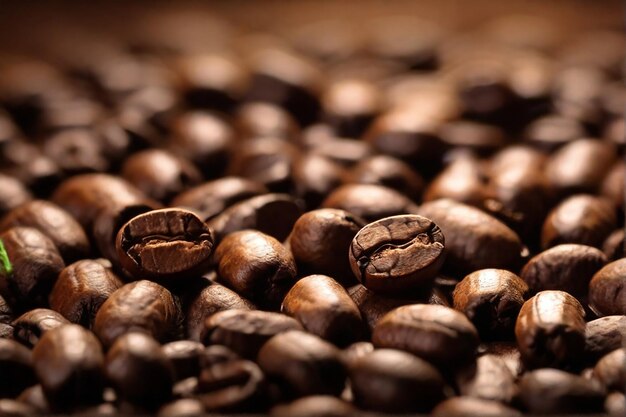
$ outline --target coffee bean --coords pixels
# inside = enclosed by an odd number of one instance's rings
[[[347,255],[348,251],[353,238],[361,228],[365,225],[364,221],[343,210],[331,209],[318,209],[303,214],[295,223],[288,240],[289,246],[296,262],[300,275],[313,274],[325,274],[333,277],[343,284],[355,282]]]
[[[473,207],[458,203],[448,199],[442,199],[423,204],[416,213],[433,220],[441,229],[446,240],[446,261],[443,266],[443,270],[448,270],[457,274],[465,274],[479,269],[494,268],[508,269],[514,267],[519,263],[522,250],[522,243],[516,233],[495,218]]]
[[[346,372],[340,358],[340,351],[334,346],[311,334],[296,330],[291,330],[274,336],[265,343],[259,352],[257,362],[269,379],[277,382],[281,388],[281,391],[289,396],[296,397],[324,394],[339,396],[345,385]]]
[[[197,376],[200,366],[200,361],[204,351],[204,347],[201,343],[188,340],[178,340],[166,344],[161,347],[164,354],[168,359],[172,365],[175,381],[179,381],[189,377]]]
[[[477,358],[475,363],[460,371],[456,377],[456,382],[461,395],[486,400],[510,404],[517,394],[516,379],[503,359],[496,355],[490,354],[486,354]]]
[[[552,151],[564,145],[582,137],[587,136],[584,127],[579,121],[575,119],[554,114],[539,118],[527,126],[524,133],[524,139],[531,144],[548,151]]]
[[[342,138],[338,138],[333,135],[318,143],[312,143],[310,149],[310,154],[323,156],[340,165],[346,168],[350,168],[354,166],[359,162],[373,156],[374,152],[371,146],[366,142],[359,140]]]
[[[286,140],[296,139],[299,134],[299,127],[296,122],[288,112],[282,108],[274,104],[259,102],[251,102],[242,105],[237,109],[235,119],[235,124],[242,137],[246,139],[253,139],[265,137],[271,137]]]
[[[520,275],[528,285],[532,293],[547,290],[562,290],[580,299],[586,296],[591,278],[596,272],[606,264],[607,260],[606,256],[598,249],[588,246],[576,244],[561,244],[546,250],[533,257],[523,268]]]
[[[373,330],[372,341],[377,348],[390,348],[408,351],[428,361],[445,370],[449,369],[473,359],[478,345],[478,334],[474,326],[462,313],[447,307],[436,305],[407,305],[392,310],[381,319]]]
[[[46,398],[41,385],[37,384],[38,385],[33,385],[21,392],[17,399],[21,403],[25,404],[34,408],[40,413],[51,413],[52,411],[47,399]]]
[[[38,378],[41,384],[47,400],[54,409],[65,410],[81,405],[96,404],[101,401],[104,387],[104,377],[102,370],[104,363],[104,357],[100,343],[94,334],[78,325],[68,324],[51,330],[45,333],[33,351],[33,363]]]
[[[620,416],[626,414],[626,398],[624,393],[618,392],[613,392],[607,395],[604,406],[604,410],[611,416]]]
[[[204,407],[200,401],[196,399],[184,398],[186,399],[180,399],[166,404],[161,407],[158,412],[157,417],[199,417],[205,414]]]
[[[626,351],[625,347],[620,349],[617,349],[602,357],[595,366],[593,372],[594,377],[600,381],[607,390],[622,390],[626,384]]]
[[[13,209],[29,201],[33,198],[27,187],[16,178],[0,173],[0,215],[4,215]]]
[[[198,392],[198,377],[190,377],[174,383],[172,391],[174,398],[194,398]]]
[[[424,201],[430,201],[444,198],[448,198],[458,202],[478,207],[482,207],[484,201],[487,197],[486,179],[481,170],[480,161],[472,154],[468,152],[459,152],[454,158],[430,183],[424,193]]]
[[[594,312],[599,315],[626,314],[626,297],[624,297],[626,274],[626,259],[624,258],[610,263],[598,271],[593,277],[589,284],[589,305]]]
[[[217,247],[214,257],[218,265],[218,272],[221,279],[229,286],[242,295],[261,305],[270,307],[279,305],[286,293],[296,281],[296,265],[290,251],[274,238],[258,231],[245,230],[238,232],[232,233],[225,237]]]
[[[518,417],[522,415],[518,410],[508,407],[500,402],[496,401],[481,399],[467,396],[459,396],[444,401],[437,405],[430,415],[437,417],[451,416],[449,417],[485,417],[494,416]]]
[[[119,399],[149,409],[153,408],[169,400],[172,395],[172,388],[174,381],[174,375],[172,365],[158,343],[147,334],[131,332],[119,337],[111,347],[106,356],[106,362],[104,366],[107,378],[113,387]]]
[[[2,152],[3,166],[3,173],[16,178],[27,186],[34,195],[40,197],[47,197],[62,179],[63,173],[59,166],[49,157],[43,154],[39,148],[34,144],[21,140],[13,140],[5,145]]]
[[[309,152],[301,156],[295,163],[293,168],[294,188],[294,194],[303,199],[307,208],[312,209],[318,208],[326,196],[331,193],[334,189],[341,185],[345,174],[345,169],[340,165],[329,158],[324,156]]]
[[[4,375],[0,381],[0,398],[14,398],[27,387],[36,383],[36,378],[33,370],[32,357],[31,351],[14,340],[0,339],[0,375]]]
[[[37,413],[37,409],[26,404],[10,399],[0,399],[0,412],[3,416],[10,417],[26,417],[38,414]]]
[[[49,296],[50,308],[60,313],[71,322],[83,325],[88,328],[93,324],[96,314],[101,306],[109,296],[123,285],[122,281],[102,262],[95,260],[81,260],[70,265],[62,270]]]
[[[204,222],[191,212],[180,209],[163,209],[148,212],[133,218],[119,230],[116,241],[116,248],[121,264],[133,277],[153,279],[157,281],[174,283],[184,277],[196,275],[200,275],[208,270],[214,243],[214,239],[210,229],[206,226]]]
[[[516,342],[505,342],[492,342],[479,346],[479,354],[491,355],[499,358],[504,361],[505,364],[514,377],[518,377],[524,370],[524,366],[522,362],[520,350],[517,346]]]
[[[370,353],[374,351],[374,347],[372,343],[364,341],[359,341],[361,342],[356,342],[348,346],[341,351],[341,359],[347,368],[350,368],[356,361]]]
[[[356,410],[351,404],[347,402],[332,396],[318,395],[314,395],[298,399],[290,403],[276,406],[270,410],[270,416],[275,417],[317,417],[321,416],[328,417],[347,417],[355,414]]]
[[[526,298],[528,291],[528,287],[522,279],[509,271],[498,269],[483,269],[470,274],[457,284],[453,292],[454,308],[465,314],[476,327],[483,340],[503,338],[509,339],[513,334],[513,330],[518,313]]]
[[[606,256],[609,262],[617,260],[621,258],[626,257],[626,231],[623,229],[617,229],[607,237],[602,246],[602,250]]]
[[[419,200],[424,186],[424,181],[418,173],[411,168],[411,166],[400,160],[386,155],[376,155],[363,160],[356,164],[349,172],[346,180],[348,183],[371,184],[384,186],[396,190],[415,201]]]
[[[447,396],[447,389],[441,374],[429,363],[408,353],[390,349],[378,349],[356,360],[349,369],[350,384],[353,392],[355,404],[360,408],[377,412],[394,413],[404,413],[427,412]]]
[[[448,145],[458,148],[465,149],[475,152],[480,155],[486,155],[490,154],[506,145],[507,140],[503,130],[495,126],[474,121],[461,119],[448,122],[441,127],[440,133],[442,141]]]
[[[622,161],[615,163],[604,179],[601,186],[600,193],[609,199],[618,207],[622,209],[624,208],[624,203],[625,195],[624,188],[626,187],[625,183],[626,173],[626,163]]]
[[[601,357],[622,346],[623,340],[626,340],[626,317],[622,315],[615,315],[611,316],[607,316],[587,322],[585,330],[585,356],[589,363],[594,363]]]
[[[13,320],[14,317],[12,309],[8,302],[7,302],[5,298],[0,295],[0,324],[10,324]]]
[[[174,337],[180,330],[181,315],[178,304],[169,291],[163,287],[151,281],[141,280],[123,286],[117,290],[105,301],[97,312],[93,327],[94,331],[105,347],[111,346],[116,339],[129,331],[143,331],[161,342],[165,342]]]
[[[281,309],[282,312],[297,319],[309,333],[311,333],[340,346],[344,346],[361,338],[366,331],[359,310],[344,288],[330,277],[323,275],[310,275],[299,280],[286,295],[283,301]]]
[[[213,314],[205,321],[205,328],[202,334],[201,339],[205,345],[220,344],[229,348],[244,358],[255,359],[259,351],[266,341],[280,333],[291,330],[299,330],[303,328],[297,320],[281,314],[260,311],[238,310],[228,310]]]
[[[103,144],[95,131],[82,127],[76,126],[68,129],[64,129],[45,138],[43,148],[43,152],[50,158],[68,175],[74,175],[92,172],[104,172],[109,170],[109,162],[105,156],[103,150]]]
[[[382,96],[374,84],[355,79],[347,79],[331,83],[322,94],[321,100],[324,114],[322,118],[333,127],[334,130],[339,137],[359,138],[366,129],[371,121],[382,108]]]
[[[520,311],[515,328],[516,339],[525,365],[529,368],[547,367],[568,368],[576,365],[583,353],[585,342],[585,333],[584,310],[580,303],[572,296],[565,291],[541,291],[525,302]]]
[[[14,320],[12,324],[14,331],[13,338],[26,346],[32,347],[36,345],[44,334],[51,330],[65,325],[70,323],[67,319],[57,312],[48,309],[39,308],[28,311]]]
[[[604,399],[604,393],[600,386],[595,381],[559,370],[547,368],[526,373],[521,379],[519,385],[521,402],[526,410],[531,413],[544,414],[559,414],[592,413],[601,412]]]
[[[217,364],[236,360],[241,359],[238,355],[226,346],[218,345],[213,345],[205,347],[200,357],[200,368],[202,369],[209,368]]]

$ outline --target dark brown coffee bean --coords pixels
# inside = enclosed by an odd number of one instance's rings
[[[100,307],[110,295],[123,285],[122,281],[102,262],[95,260],[83,260],[74,263],[62,270],[49,296],[50,307],[61,314],[73,323],[80,324],[87,328],[91,326]]]
[[[65,262],[70,263],[88,256],[90,252],[90,244],[87,236],[81,226],[69,213],[52,203],[41,200],[36,200],[24,204],[15,209],[11,210],[0,222],[0,230],[4,231],[12,227],[29,227],[36,228],[52,240],[55,245],[62,256]]]
[[[3,298],[1,294],[0,297],[0,324],[10,324],[13,320],[14,317],[12,308],[11,307],[4,297]]]
[[[593,364],[601,357],[621,347],[626,337],[626,316],[622,315],[614,315],[612,316],[607,316],[591,321],[586,324],[585,335],[585,356],[588,362]]]
[[[202,215],[203,219],[208,220],[216,216],[229,207],[239,202],[268,192],[267,188],[261,184],[255,181],[237,177],[222,177],[222,178],[207,182],[184,191],[175,197],[171,202],[171,206],[186,208],[197,211]]]
[[[385,218],[369,224],[359,231],[354,238],[350,247],[349,259],[352,270],[357,277],[367,288],[384,293],[397,293],[425,286],[433,281],[445,259],[444,236],[440,229],[434,222],[427,218],[415,215],[405,215]]]
[[[547,368],[549,369],[540,369],[527,373],[522,377],[519,385],[521,402],[526,410],[531,413],[544,414],[559,414],[592,413],[602,412],[604,393],[600,386],[595,381],[559,370]]]
[[[494,417],[498,416],[507,417],[520,417],[522,413],[497,401],[476,398],[468,396],[458,396],[442,402],[432,411],[431,415],[437,417]]]
[[[375,327],[372,336],[372,341],[376,347],[404,350],[423,358],[445,370],[473,359],[479,342],[478,334],[474,326],[462,313],[447,307],[436,305],[407,305],[395,309],[384,316]]]
[[[3,215],[7,213],[11,210],[29,201],[33,198],[28,189],[16,178],[0,173],[0,215]]]
[[[471,153],[461,153],[456,155],[452,161],[437,175],[429,185],[424,194],[424,201],[430,201],[444,198],[448,198],[458,202],[478,207],[482,207],[484,201],[487,197],[486,179],[481,171],[480,161]]]
[[[586,136],[585,130],[582,124],[577,120],[572,118],[555,115],[549,115],[538,119],[527,126],[524,133],[525,140],[538,147],[549,151],[553,151],[559,147],[578,139]]]
[[[599,101],[603,85],[606,83],[606,76],[604,72],[590,65],[585,67],[579,66],[569,66],[562,69],[555,78],[553,89],[553,105],[556,111],[564,116],[578,120],[584,124],[593,126],[602,122],[602,110],[595,104]]]
[[[90,129],[76,126],[68,129],[64,129],[45,138],[43,147],[43,151],[46,156],[50,158],[68,175],[74,175],[92,172],[103,172],[108,171],[110,165],[103,151],[103,143],[95,132]]]
[[[563,291],[541,291],[523,304],[516,323],[515,331],[517,342],[525,364],[528,368],[548,367],[566,368],[575,366],[583,353],[585,342],[585,325],[583,308],[574,297]]]
[[[174,398],[194,398],[198,392],[198,377],[190,377],[174,383],[172,391]]]
[[[230,361],[241,359],[237,354],[226,346],[218,345],[212,345],[205,347],[200,357],[200,368],[202,369],[209,368],[214,365]]]
[[[483,354],[489,354],[502,359],[509,370],[514,377],[521,375],[524,370],[524,366],[521,359],[521,354],[517,346],[516,342],[491,342],[486,344],[479,346],[479,352]]]
[[[170,292],[163,287],[151,281],[141,280],[123,286],[114,292],[102,305],[98,311],[94,323],[93,330],[105,347],[111,346],[118,337],[130,331],[143,331],[161,342],[165,342],[174,337],[179,331],[181,316],[177,303]]]
[[[604,405],[604,409],[610,416],[614,416],[616,417],[624,415],[626,412],[626,397],[624,393],[618,392],[613,392],[607,395]]]
[[[432,220],[440,227],[446,240],[446,261],[443,266],[444,270],[452,271],[459,274],[472,272],[479,269],[494,268],[508,269],[516,266],[520,261],[520,257],[523,250],[522,243],[516,233],[495,218],[473,207],[458,203],[448,199],[443,199],[426,203],[421,206],[417,213]]]
[[[175,381],[179,381],[192,376],[197,376],[200,366],[200,361],[204,351],[204,347],[201,343],[188,340],[180,340],[168,343],[162,346],[162,350],[164,354],[168,359],[172,365],[174,372]]]
[[[205,321],[205,328],[202,334],[201,339],[205,345],[219,344],[228,347],[244,358],[255,359],[259,351],[266,341],[278,334],[286,331],[303,329],[300,323],[294,319],[281,314],[254,310],[228,310],[215,313]]]
[[[600,381],[607,390],[622,390],[626,385],[626,348],[620,348],[622,349],[617,349],[602,357],[595,366],[593,372],[594,377]]]
[[[296,139],[299,133],[299,128],[296,122],[288,112],[280,107],[269,103],[257,102],[245,103],[237,109],[235,117],[235,124],[241,136],[246,139],[254,139],[264,137],[269,137],[290,140]]]
[[[626,229],[617,229],[607,237],[602,246],[602,250],[607,258],[609,262],[617,260],[621,258],[626,257]]]
[[[610,263],[598,271],[593,277],[589,284],[589,304],[592,310],[600,316],[617,314],[622,315],[626,314],[626,297],[624,296],[626,291],[626,258],[623,258]]]
[[[81,405],[97,404],[102,401],[102,396],[105,382],[102,370],[104,363],[104,357],[100,343],[94,334],[77,325],[69,324],[51,330],[45,333],[33,351],[33,362],[36,373],[47,399],[52,407],[59,410],[68,409]]]
[[[348,369],[358,360],[369,353],[374,351],[375,348],[371,342],[362,341],[356,342],[348,346],[341,351],[341,359]]]
[[[2,157],[3,173],[16,178],[29,188],[34,195],[41,197],[46,197],[56,187],[63,177],[63,173],[59,166],[50,158],[42,153],[40,149],[34,144],[20,140],[13,140],[3,146]]]
[[[323,119],[332,126],[337,135],[341,137],[359,138],[366,129],[371,121],[379,112],[382,108],[382,96],[374,84],[355,79],[344,79],[330,84],[322,94],[321,100],[324,114]]]
[[[303,199],[307,208],[312,209],[318,208],[326,196],[331,193],[334,189],[341,185],[345,174],[344,169],[341,165],[324,156],[311,153],[306,153],[299,158],[294,165],[293,169],[294,187],[294,194]]]
[[[26,417],[36,415],[38,410],[31,406],[15,400],[9,399],[0,399],[0,413],[5,417]]]
[[[387,217],[412,213],[415,213],[417,207],[409,198],[390,188],[378,185],[360,184],[348,184],[338,188],[329,195],[322,203],[322,207],[340,209],[344,210],[364,219],[366,222],[372,222]]]
[[[607,260],[605,255],[599,250],[589,246],[574,244],[561,244],[553,247],[540,253],[531,259],[523,268],[520,275],[528,285],[532,294],[545,290],[562,290],[580,299],[586,296],[591,278],[596,272],[606,264]]]
[[[441,128],[440,133],[442,141],[448,145],[456,148],[467,149],[481,155],[486,155],[492,153],[505,145],[507,141],[503,130],[495,126],[483,123],[467,120],[454,120],[444,124]]]
[[[580,194],[567,198],[554,208],[545,220],[542,228],[541,243],[544,249],[563,243],[576,243],[600,248],[604,241],[617,226],[616,209],[608,200],[598,197]]]
[[[0,374],[2,377],[0,380],[0,398],[14,398],[21,392],[28,387],[36,383],[36,378],[33,370],[32,357],[31,351],[14,340],[0,339]]]
[[[33,385],[26,389],[17,397],[17,401],[26,405],[31,406],[41,413],[51,413],[52,411],[47,399],[46,398],[41,385],[37,384],[38,385]]]
[[[174,375],[172,365],[158,343],[147,334],[130,332],[118,338],[106,355],[105,372],[119,399],[149,409],[153,409],[171,398]]]
[[[307,331],[322,338],[340,346],[344,346],[361,338],[365,331],[364,323],[358,308],[342,286],[330,277],[323,275],[310,275],[299,280],[289,291],[284,298],[281,309],[282,312],[297,319]]]
[[[356,410],[351,404],[338,398],[332,396],[318,395],[314,395],[298,399],[288,404],[284,404],[273,407],[270,411],[270,416],[275,417],[347,417],[355,414]]]
[[[476,327],[483,340],[503,338],[510,338],[513,334],[516,319],[520,309],[524,302],[528,292],[528,287],[522,279],[509,271],[498,269],[483,269],[470,274],[457,284],[453,292],[454,308],[465,314]]]
[[[191,212],[180,209],[163,209],[148,212],[135,217],[123,226],[118,233],[116,241],[116,248],[122,266],[135,278],[147,278],[163,282],[174,282],[178,279],[195,275],[200,275],[208,270],[214,245],[214,239],[211,231],[201,219]]]
[[[415,201],[419,200],[424,186],[424,182],[420,175],[411,168],[411,166],[398,159],[384,155],[376,155],[363,160],[353,167],[347,175],[346,180],[348,183],[371,184],[385,186],[396,190]]]
[[[259,352],[257,362],[270,380],[276,381],[287,396],[296,397],[324,394],[338,396],[342,391],[345,385],[346,371],[340,359],[340,351],[334,346],[311,334],[296,330],[292,330],[275,335],[265,343]]]
[[[251,230],[238,231],[225,237],[217,247],[214,258],[218,265],[218,272],[221,279],[240,294],[263,306],[278,306],[286,293],[296,281],[296,265],[290,251],[277,240],[270,236],[260,232]]]
[[[353,392],[355,404],[360,408],[379,412],[392,413],[404,413],[427,412],[436,404],[447,396],[445,383],[440,373],[430,364],[424,360],[404,352],[390,349],[378,349],[356,360],[349,369],[350,386]]]
[[[516,380],[516,375],[513,375],[504,360],[498,356],[491,354],[486,354],[477,358],[475,363],[460,371],[456,377],[456,382],[461,395],[485,400],[496,401],[507,404],[511,403],[517,393]]]
[[[605,177],[601,186],[600,193],[610,199],[617,207],[622,209],[624,208],[625,192],[626,185],[625,181],[626,175],[626,163],[622,161],[615,164]],[[626,138],[626,131],[624,135]]]
[[[23,314],[14,320],[12,324],[14,331],[13,338],[26,346],[32,347],[36,345],[46,332],[70,323],[67,319],[57,312],[48,309],[38,308],[29,311]]]
[[[301,209],[293,198],[285,194],[264,194],[244,200],[226,209],[208,222],[209,227],[214,231],[217,242],[230,233],[247,229],[254,229],[273,237],[280,241],[286,240],[294,224],[301,214]]]
[[[20,304],[20,309],[26,309],[37,306],[45,306],[47,303],[46,299],[59,273],[65,266],[62,257],[51,239],[38,230],[30,227],[13,227],[0,234],[0,252],[2,252],[0,272],[0,289],[5,297]]]
[[[205,410],[203,404],[198,399],[184,398],[166,404],[161,407],[158,412],[157,417],[200,417],[205,414]]]
[[[337,163],[346,168],[354,167],[359,162],[373,156],[374,152],[370,145],[366,142],[352,139],[337,138],[333,136],[326,140],[310,145],[310,153],[328,158],[332,161]]]
[[[295,223],[288,240],[289,246],[296,262],[300,275],[313,274],[325,274],[333,277],[343,284],[355,282],[347,255],[352,240],[357,233],[365,224],[364,220],[358,218],[343,210],[331,209],[318,209],[303,214]]]

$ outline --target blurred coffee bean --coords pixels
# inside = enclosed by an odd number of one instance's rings
[[[522,415],[519,411],[502,404],[501,402],[471,397],[472,396],[461,396],[448,399],[438,404],[430,415],[437,417],[487,417],[494,416],[518,417]]]
[[[589,304],[592,310],[600,316],[620,314],[621,315],[626,314],[626,298],[624,294],[626,290],[626,258],[622,258],[606,265],[595,274],[589,284]]]
[[[42,388],[41,384],[36,384],[38,385],[33,385],[21,392],[17,399],[21,403],[25,404],[34,408],[40,413],[51,413],[51,408],[46,398]]]
[[[241,359],[236,353],[226,346],[216,344],[205,347],[200,357],[200,368],[204,369],[209,368],[217,364],[236,360]]]
[[[506,145],[507,139],[503,130],[496,126],[469,120],[454,120],[442,125],[440,132],[442,141],[451,147],[470,150],[480,155],[488,155],[498,150]]]
[[[3,146],[0,156],[2,163],[2,173],[14,177],[26,185],[33,194],[40,197],[47,197],[62,179],[63,173],[61,169],[52,159],[41,152],[40,149],[33,144],[20,140],[14,140]]]
[[[617,392],[613,392],[607,395],[604,405],[604,411],[608,413],[611,416],[620,416],[626,414],[626,399],[625,394],[618,391]]]
[[[585,330],[585,356],[588,362],[593,364],[601,357],[621,347],[624,339],[626,341],[626,317],[622,315],[607,316],[587,322]]]
[[[374,155],[374,151],[369,143],[360,140],[341,138],[337,138],[333,136],[326,140],[313,144],[310,148],[310,153],[326,157],[344,167],[349,168],[355,165],[359,162]]]
[[[215,253],[214,258],[218,265],[218,272],[221,280],[240,294],[263,306],[271,307],[279,305],[286,293],[296,281],[296,264],[290,251],[277,240],[270,236],[255,230],[245,230],[227,235],[217,247]]]
[[[174,380],[179,381],[192,376],[197,376],[200,366],[201,357],[204,351],[204,347],[201,343],[188,340],[179,340],[162,345],[162,351],[172,365],[174,373]]]
[[[625,180],[626,176],[626,163],[620,161],[613,165],[613,167],[609,170],[602,183],[600,193],[610,199],[616,206],[622,209],[624,208],[625,192],[626,184]]]
[[[420,175],[407,164],[402,161],[386,155],[378,155],[364,159],[355,165],[348,173],[346,177],[346,182],[351,183],[380,185],[396,190],[415,201],[419,201],[424,185],[423,180]]]
[[[330,84],[322,94],[321,98],[323,111],[323,119],[331,126],[339,137],[359,138],[366,129],[371,121],[380,111],[382,107],[382,97],[375,85],[368,82],[356,79],[345,79]]]
[[[303,199],[308,209],[314,209],[319,207],[326,196],[343,183],[344,168],[337,163],[326,157],[312,153],[306,153],[299,158],[295,163],[293,168],[294,190],[295,195]]]
[[[348,369],[352,367],[355,362],[361,358],[374,351],[375,348],[371,342],[363,341],[353,343],[345,348],[341,351],[341,359]]]
[[[235,117],[235,124],[241,136],[245,139],[252,139],[268,137],[281,139],[289,141],[296,139],[299,133],[299,127],[296,122],[288,112],[280,107],[269,103],[257,102],[253,102],[244,104],[238,108]]]
[[[4,376],[0,381],[0,398],[14,398],[21,392],[28,387],[36,383],[37,379],[33,370],[32,355],[30,349],[27,348],[15,341],[0,338],[0,374]]]
[[[606,75],[598,69],[591,66],[570,66],[562,69],[555,77],[555,82],[553,86],[553,105],[556,111],[563,116],[575,119],[589,126],[594,126],[598,124],[602,121],[602,114],[601,110],[597,104],[600,100],[603,86],[606,82]]]
[[[44,140],[43,152],[57,164],[63,171],[66,175],[74,175],[91,172],[104,172],[109,170],[110,165],[104,153],[103,143],[94,131],[84,128],[73,128],[60,131],[51,135]]]
[[[127,284],[118,289],[105,301],[97,312],[93,327],[94,331],[105,347],[110,347],[117,338],[130,331],[143,332],[152,336],[160,342],[166,342],[173,338],[180,332],[181,318],[180,308],[170,292],[163,287],[151,281],[142,280]]]
[[[0,215],[4,215],[13,209],[29,201],[33,198],[32,195],[25,185],[16,178],[0,173]]]
[[[462,152],[455,155],[454,159],[431,181],[424,193],[423,201],[429,201],[446,198],[462,203],[478,207],[482,207],[484,201],[487,197],[486,179],[481,171],[480,161],[473,155],[469,153]]]
[[[355,404],[360,408],[377,412],[394,413],[404,413],[427,412],[448,395],[445,383],[440,373],[429,363],[420,358],[404,352],[390,349],[378,349],[363,356],[352,363],[349,370],[350,385],[353,392]]]
[[[349,403],[333,396],[321,395],[314,395],[301,398],[287,404],[283,404],[273,407],[270,411],[270,416],[275,417],[345,417],[353,415],[357,410]]]
[[[206,345],[218,344],[226,346],[244,358],[255,359],[259,351],[266,341],[277,334],[288,331],[302,329],[302,325],[294,319],[285,315],[257,310],[238,310],[234,309],[215,313],[206,320],[204,329],[201,336],[201,341]]]
[[[538,119],[527,126],[524,135],[524,139],[531,144],[548,151],[552,151],[562,146],[575,140],[586,136],[585,129],[578,120],[554,114],[546,116]]]
[[[158,412],[157,417],[199,417],[205,414],[205,410],[203,404],[197,399],[185,398],[183,399],[179,399],[166,404],[161,407]]]
[[[617,349],[605,355],[599,360],[594,368],[593,373],[594,377],[600,381],[607,390],[622,390],[626,384],[626,348]]]
[[[0,412],[3,416],[10,417],[26,417],[36,415],[38,410],[31,406],[15,400],[9,399],[0,399]]]
[[[465,314],[476,327],[483,340],[504,338],[509,339],[513,334],[513,329],[520,309],[523,304],[528,293],[528,285],[518,276],[509,271],[498,269],[482,269],[469,274],[457,284],[453,292],[454,308]]]
[[[459,388],[461,395],[485,400],[496,401],[507,404],[511,403],[517,394],[516,377],[511,371],[503,359],[496,355],[490,354],[486,354],[477,358],[475,363],[470,365],[459,372],[456,377],[456,383]]]
[[[516,339],[525,365],[530,369],[542,367],[569,368],[576,367],[584,350],[585,342],[585,331],[584,310],[580,303],[572,296],[564,291],[541,291],[524,303],[517,319],[515,330]]]
[[[50,330],[63,326],[70,323],[68,320],[59,313],[55,311],[43,308],[36,308],[25,313],[15,319],[12,324],[14,331],[13,335],[15,340],[29,347],[36,346],[41,338]]]
[[[505,342],[492,342],[479,346],[479,353],[484,354],[492,355],[503,360],[505,364],[513,376],[517,377],[525,370],[521,360],[521,355],[519,350],[515,341],[507,341]]]

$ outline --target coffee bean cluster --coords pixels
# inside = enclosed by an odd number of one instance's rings
[[[411,18],[381,19],[354,28],[318,23],[281,37],[231,30],[228,49],[198,52],[144,36],[87,51],[67,51],[66,60],[9,59],[0,66],[0,415],[48,414],[193,416],[208,413],[269,413],[275,416],[346,416],[361,412],[431,414],[437,416],[505,416],[626,412],[626,257],[624,241],[624,162],[626,90],[621,75],[626,39],[619,31],[559,32],[532,18],[508,17],[468,31],[453,31]]]

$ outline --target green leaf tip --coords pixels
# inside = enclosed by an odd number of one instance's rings
[[[0,273],[4,274],[9,275],[12,273],[13,269],[12,270],[12,265],[9,259],[8,254],[6,250],[2,241],[1,239],[0,242]]]

